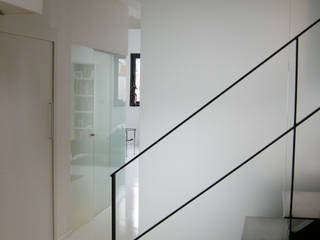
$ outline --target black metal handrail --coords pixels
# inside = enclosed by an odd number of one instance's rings
[[[118,172],[136,160],[142,155],[148,151],[161,141],[180,127],[184,124],[215,101],[235,86],[239,84],[239,83],[272,58],[289,45],[306,32],[320,21],[320,17],[319,19],[302,31],[297,35],[277,50],[268,57],[266,58],[245,74],[236,81],[230,85],[213,98],[190,115],[170,130],[157,140],[155,141],[131,159],[131,160],[124,164],[112,173],[111,176],[115,175]]]
[[[318,108],[301,120],[302,121],[297,122],[297,104],[298,82],[298,77],[299,37],[320,22],[320,18],[317,20],[302,31],[293,38],[278,49],[237,80],[197,110],[186,118],[157,140],[151,144],[138,154],[111,174],[112,182],[112,240],[116,240],[116,174],[133,162],[156,145],[161,141],[203,110],[237,85],[276,55],[290,45],[291,43],[296,42],[295,70],[295,74],[294,117],[293,126],[272,141],[248,159],[225,175],[217,181],[191,199],[161,220],[152,226],[134,239],[136,240],[140,238],[176,213],[199,197],[213,187],[236,171],[262,152],[293,130],[293,149],[292,164],[291,185],[290,208],[290,216],[288,217],[290,220],[290,239],[292,235],[292,223],[293,215],[292,217],[294,180],[295,155],[296,133],[296,128],[320,110],[320,108]]]

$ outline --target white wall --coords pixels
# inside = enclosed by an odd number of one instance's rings
[[[120,1],[115,0],[99,1],[101,0],[90,1],[86,1],[44,0],[43,15],[16,15],[0,16],[0,29],[25,35],[55,40],[55,83],[54,87],[55,93],[55,130],[54,153],[54,162],[55,214],[55,239],[59,239],[68,234],[71,230],[70,205],[70,139],[69,135],[70,131],[70,111],[69,107],[70,97],[70,66],[71,44],[76,43],[85,45],[94,48],[123,55],[127,55],[127,6]],[[85,15],[90,25],[85,25],[84,20],[76,20]]]
[[[266,1],[238,0],[163,1],[146,0],[142,2],[142,92],[140,112],[141,140],[141,150],[240,77],[287,41],[295,34],[320,17],[319,1],[277,0]],[[152,225],[243,161],[286,129],[292,122],[293,51],[294,47],[283,52],[222,98],[169,137],[140,159],[140,232]],[[281,199],[281,191],[288,188],[288,160],[291,156],[291,140],[289,136],[258,157],[251,163],[153,231],[147,234],[143,239],[212,239],[231,240],[240,238],[245,216],[270,216],[281,217],[282,212]],[[314,80],[308,82],[304,90],[301,82],[301,100],[308,93],[307,108],[311,109],[311,99],[319,103],[319,86],[315,79],[319,74],[319,54],[315,42],[319,42],[320,26],[314,34],[313,46],[302,44],[308,52],[316,51],[309,60],[304,54],[305,62],[312,63],[315,70],[303,73]],[[317,131],[313,137],[313,148],[309,154],[313,162],[316,156],[315,150],[319,145],[319,134]],[[318,178],[314,177],[313,181],[318,182]]]
[[[84,0],[71,0],[71,9],[70,16],[72,27],[71,38],[72,36],[72,42],[77,44],[86,46],[101,50],[126,56],[127,52],[128,33],[123,29],[127,29],[128,21],[128,13],[127,6],[119,0],[109,0],[105,1],[97,0],[90,1]]]
[[[140,53],[141,37],[141,30],[139,29],[129,29],[128,32],[128,46],[127,67],[127,74],[128,78],[127,85],[127,100],[128,98],[127,105],[126,115],[127,127],[130,128],[135,128],[137,129],[136,138],[137,145],[139,144],[140,136],[139,138],[140,133],[139,120],[139,113],[140,107],[131,107],[130,104],[130,68],[131,64],[130,57],[131,53]]]

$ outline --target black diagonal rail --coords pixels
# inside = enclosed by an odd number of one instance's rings
[[[215,182],[209,186],[192,198],[178,208],[149,228],[142,233],[133,240],[137,240],[139,239],[158,226],[172,216],[197,199],[198,198],[205,193],[221,182],[228,177],[241,168],[247,164],[271,146],[277,142],[285,136],[292,131],[293,131],[300,125],[310,118],[320,110],[320,106],[318,108],[309,114],[304,118],[290,128],[274,139],[258,151],[229,172]],[[294,218],[292,217],[288,217],[289,219]]]
[[[241,77],[236,81],[230,85],[209,101],[182,121],[161,137],[157,140],[155,141],[138,154],[129,161],[128,162],[124,164],[111,174],[111,176],[114,175],[130,164],[142,155],[148,151],[161,141],[180,127],[188,121],[199,113],[210,105],[219,98],[230,90],[241,82],[247,77],[254,72],[272,58],[292,43],[298,38],[318,23],[319,23],[320,19],[320,18],[305,29],[285,44],[253,68]]]
[[[254,67],[233,83],[226,88],[213,98],[174,127],[157,140],[155,141],[134,157],[111,174],[112,182],[112,240],[116,240],[116,178],[116,174],[123,169],[138,159],[142,155],[144,154],[160,142],[187,122],[218,99],[240,83],[246,78],[275,56],[291,44],[291,43],[296,42],[296,68],[295,105],[295,113],[294,126],[289,132],[292,130],[295,132],[297,126],[296,119],[297,105],[296,107],[297,97],[297,78],[298,70],[297,72],[298,64],[297,58],[298,54],[298,46],[299,38],[305,33],[313,27],[320,22],[320,18],[310,25],[285,44]],[[290,211],[292,214],[293,191],[291,193],[291,204]],[[294,158],[293,156],[292,171],[293,175],[292,176],[294,179]],[[294,185],[292,178],[291,186],[292,190]],[[135,239],[139,239],[142,235],[141,235]],[[294,145],[295,143],[295,135],[294,137]],[[292,151],[295,152],[295,147]],[[159,225],[160,223],[156,224]],[[291,230],[291,223],[290,228]]]

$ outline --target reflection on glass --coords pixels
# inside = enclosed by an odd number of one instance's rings
[[[132,53],[134,54],[131,54],[131,67],[130,72],[131,70],[130,77],[130,106],[140,106],[140,54],[136,53]]]
[[[126,64],[125,60],[117,56],[94,50],[90,48],[74,45],[72,48],[71,107],[72,105],[71,118],[71,178],[70,191],[71,189],[72,222],[73,230],[80,228],[87,223],[92,223],[96,216],[101,218],[101,213],[105,223],[107,220],[107,213],[111,203],[111,184],[110,173],[124,163],[125,159],[125,98]],[[104,223],[99,231],[104,234],[91,236],[91,239],[106,239],[107,230]]]
[[[140,58],[138,59],[136,59],[136,70],[135,74],[136,78],[136,92],[135,90],[137,100],[135,101],[140,102]]]
[[[118,58],[118,77],[117,88],[118,86],[117,93],[118,99],[124,103],[125,103],[126,97],[126,83],[127,79],[126,72],[126,61],[123,59]]]

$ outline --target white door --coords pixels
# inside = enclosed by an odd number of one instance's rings
[[[50,103],[52,99],[52,60],[52,43],[21,36],[12,35],[0,32],[0,240],[53,240],[53,228],[52,157],[52,142],[50,138],[51,118]]]

